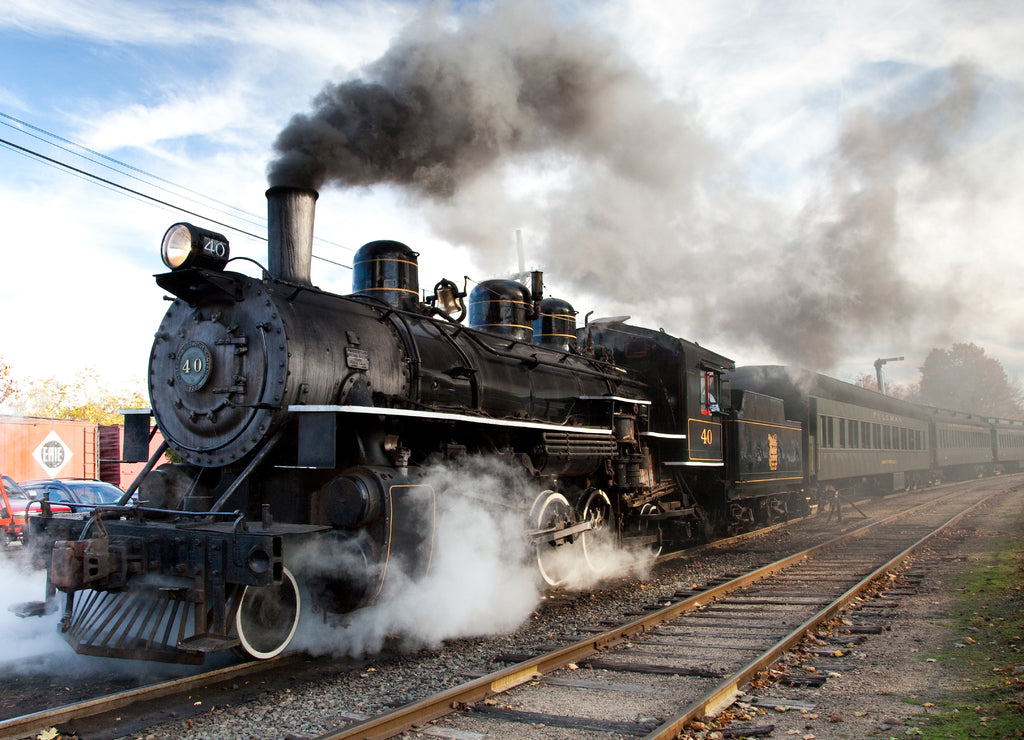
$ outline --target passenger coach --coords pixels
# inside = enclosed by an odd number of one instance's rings
[[[727,376],[731,387],[782,398],[787,419],[799,422],[803,429],[804,480],[809,492],[858,489],[867,492],[889,493],[947,478],[961,478],[1019,468],[1024,455],[1024,422],[988,419],[975,415],[932,408],[894,398],[809,371],[781,366],[749,366],[738,368]]]

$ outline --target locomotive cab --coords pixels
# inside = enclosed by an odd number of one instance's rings
[[[663,456],[661,464],[670,467],[694,467],[723,464],[722,412],[723,396],[722,374],[735,366],[731,360],[691,342],[677,338],[664,332],[626,324],[624,318],[592,321],[578,332],[580,345],[594,354],[628,370],[648,385],[656,401],[651,421],[651,436],[657,439]]]

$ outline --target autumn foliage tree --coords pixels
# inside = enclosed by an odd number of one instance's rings
[[[50,418],[92,421],[102,424],[119,424],[124,421],[118,412],[122,409],[147,407],[148,403],[142,393],[137,391],[114,390],[102,382],[95,370],[87,369],[82,371],[70,382],[54,379],[31,380],[20,390],[16,410],[23,415]]]
[[[17,392],[17,385],[12,376],[10,367],[3,359],[0,355],[0,404],[3,404],[13,399]]]
[[[949,349],[932,349],[920,370],[921,374],[919,400],[923,403],[951,410],[974,413],[986,416],[1008,418],[1024,418],[1021,389],[1011,382],[999,361],[986,355],[984,350],[972,343],[957,343]]]
[[[903,385],[889,382],[884,380],[886,388],[886,395],[899,399],[909,399],[913,394],[913,390]],[[853,384],[866,389],[871,390],[878,391],[878,385],[876,376],[868,373],[861,373],[855,377]]]

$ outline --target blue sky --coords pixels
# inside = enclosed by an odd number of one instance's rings
[[[525,14],[565,33],[603,39],[610,58],[631,70],[647,98],[600,121],[610,141],[630,146],[619,158],[559,144],[504,159],[447,202],[430,201],[394,187],[323,188],[317,207],[317,255],[345,264],[356,247],[377,238],[400,239],[421,253],[421,286],[443,277],[481,279],[515,269],[515,230],[522,232],[529,266],[546,270],[547,290],[596,315],[624,314],[713,348],[740,362],[798,362],[848,379],[871,370],[874,358],[904,354],[906,362],[886,367],[891,380],[912,382],[929,349],[972,340],[1024,378],[1024,307],[1019,296],[1024,218],[1019,202],[1024,176],[1024,6],[1013,2],[625,2],[552,2]],[[490,13],[488,5],[399,2],[94,2],[0,0],[0,138],[205,215],[206,220],[136,199],[0,146],[0,213],[3,219],[0,355],[20,378],[69,377],[89,366],[115,386],[143,385],[150,343],[166,305],[151,276],[162,270],[157,246],[166,227],[182,219],[208,226],[213,218],[261,235],[263,226],[224,208],[227,204],[264,219],[267,166],[276,134],[327,84],[353,79],[432,11],[435,27],[454,34]],[[39,140],[15,118],[116,160],[111,170]],[[349,291],[350,271],[317,260],[313,282],[338,293]],[[265,259],[264,243],[216,225],[230,238],[233,254]],[[629,163],[644,160],[672,171],[656,182],[635,173]]]

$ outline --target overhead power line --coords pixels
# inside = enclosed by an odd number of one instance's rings
[[[177,190],[193,194],[204,200],[224,207],[255,223],[260,223],[260,217],[235,206],[176,183],[160,176],[90,148],[84,145],[17,118],[6,113],[0,112],[0,117],[43,135],[27,134],[42,141],[49,139],[65,143],[76,149],[84,151],[124,169],[143,175],[153,180],[167,184]],[[85,157],[72,149],[47,142],[54,146],[67,152],[81,157],[112,170],[117,171],[113,166]],[[133,175],[129,172],[120,172],[136,180],[145,181],[138,177]],[[167,192],[172,192],[166,188],[159,188]],[[14,128],[8,122],[4,124]]]
[[[214,208],[219,212],[258,226],[265,226],[265,219],[232,205],[159,176],[0,111],[0,123],[12,129],[93,164],[174,196],[182,197],[198,206],[208,202],[222,207]],[[117,182],[25,146],[0,137],[0,145],[24,156],[36,159],[48,165],[134,199],[148,202],[170,210],[190,215],[240,234],[265,242],[268,237],[202,213]],[[317,243],[352,251],[354,248],[315,237]],[[345,269],[352,269],[351,266],[314,254],[314,258]],[[156,183],[164,183],[171,187],[164,187]],[[80,153],[86,152],[94,157]],[[62,142],[65,146],[53,142]],[[185,193],[197,196],[193,198]]]
[[[239,228],[225,222],[210,218],[199,213],[176,205],[89,172],[14,143],[0,137],[0,144],[29,156],[34,157],[72,172],[92,179],[109,186],[160,205],[168,207],[224,227],[257,239],[267,240],[265,237]]]

